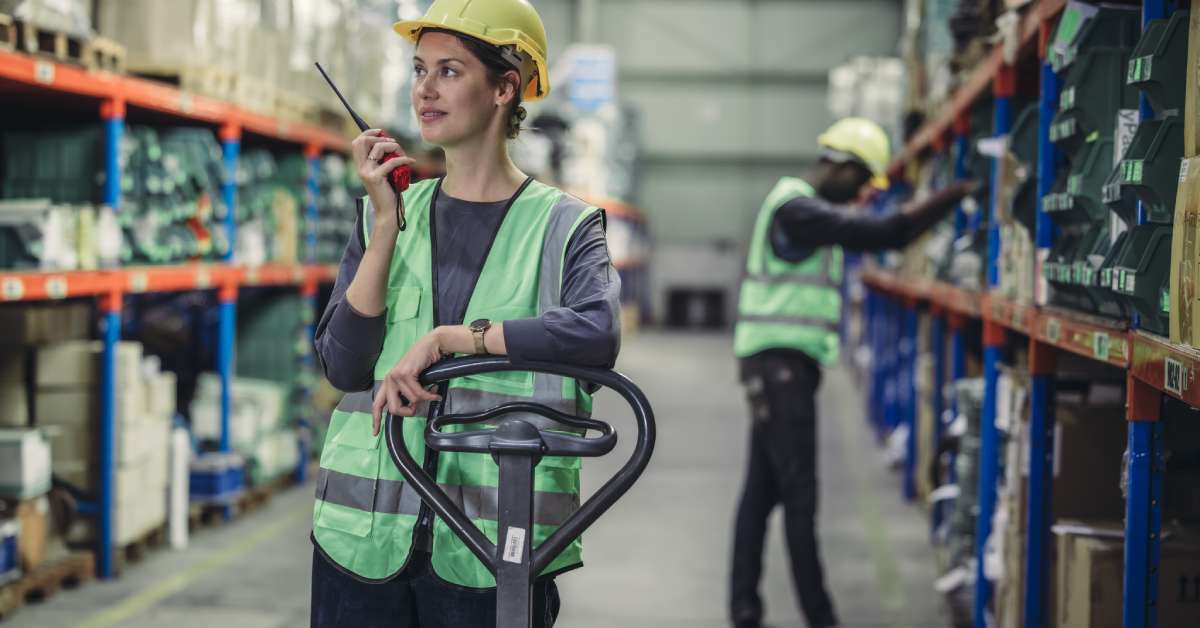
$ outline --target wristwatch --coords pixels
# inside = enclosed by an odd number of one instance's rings
[[[485,335],[492,325],[491,321],[487,319],[478,319],[469,324],[469,328],[473,335],[475,343],[475,354],[486,354]]]

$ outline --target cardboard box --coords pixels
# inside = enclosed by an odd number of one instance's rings
[[[100,341],[70,341],[50,344],[38,348],[36,356],[36,384],[38,388],[99,386],[100,378],[100,363],[103,347]],[[141,365],[143,354],[141,342],[122,341],[117,343],[115,361],[115,375],[118,390],[142,390]]]
[[[5,345],[27,346],[61,342],[66,340],[87,338],[90,334],[91,322],[91,306],[87,303],[56,303],[54,304],[13,304],[0,307],[0,344]]]
[[[176,399],[177,379],[175,374],[170,372],[161,372],[148,379],[145,388],[146,397],[144,406],[147,417],[156,420],[170,421],[176,413]]]
[[[1128,442],[1124,421],[1125,409],[1120,404],[1069,403],[1060,399],[1056,405],[1055,451],[1053,508],[1056,517],[1061,518],[1119,520],[1125,513],[1125,501],[1120,489],[1122,458]]]
[[[1104,524],[1090,525],[1086,524],[1074,526],[1077,530],[1090,529],[1088,533],[1064,532],[1059,524],[1055,526],[1059,559],[1056,571],[1057,610],[1053,626],[1060,628],[1121,628],[1123,611],[1123,529],[1118,525]],[[1170,538],[1161,545],[1158,581],[1158,626],[1200,626],[1200,595],[1196,594],[1192,583],[1200,582],[1200,545],[1171,542]]]
[[[43,495],[49,490],[51,482],[51,462],[50,447],[43,434],[35,429],[0,429],[0,496],[22,499]]]
[[[49,503],[47,497],[43,496],[38,498],[17,502],[15,510],[15,517],[20,525],[18,552],[22,569],[28,572],[41,565],[45,560],[47,552],[47,544],[49,533]]]
[[[1200,158],[1190,158],[1181,162],[1174,221],[1175,227],[1172,243],[1170,278],[1170,339],[1173,343],[1195,345],[1197,328],[1194,321],[1195,303],[1197,298],[1196,273],[1197,257],[1200,253],[1200,249],[1197,245],[1197,229],[1200,225]]]
[[[92,387],[43,388],[36,392],[34,400],[34,424],[40,426],[63,425],[95,425],[99,423],[100,411],[99,389]],[[135,422],[143,420],[147,414],[144,409],[145,395],[140,388],[129,389],[117,387],[114,410],[117,427],[126,422]]]

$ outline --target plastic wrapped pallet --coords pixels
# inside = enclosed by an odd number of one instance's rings
[[[26,22],[81,38],[88,38],[92,33],[92,0],[0,0],[0,13],[4,13]]]
[[[21,499],[35,497],[46,493],[50,489],[51,473],[51,462],[50,445],[40,431],[33,429],[2,429],[0,433],[0,496],[12,497]]]
[[[127,64],[131,71],[156,71],[195,67],[219,67],[235,72],[249,65],[246,61],[251,60],[253,37],[260,13],[259,3],[252,0],[173,0],[169,3],[158,0],[101,0],[96,21],[100,34],[124,45],[127,50]]]

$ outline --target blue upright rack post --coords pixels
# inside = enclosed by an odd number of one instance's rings
[[[985,545],[992,531],[992,521],[995,505],[999,464],[999,436],[996,424],[996,394],[999,365],[1005,341],[1005,329],[984,317],[984,362],[985,382],[983,403],[981,411],[981,435],[979,461],[978,517],[976,524],[976,573],[974,615],[975,626],[987,626],[987,608],[991,595],[991,587],[984,574]],[[1015,94],[1015,72],[1012,66],[1001,65],[993,82],[994,106],[994,134],[998,136],[1008,133],[1011,122],[1010,111],[1011,99]],[[995,219],[999,186],[999,170],[997,161],[993,160],[991,172],[992,176],[987,273],[989,290],[997,287],[999,282],[998,263],[999,227]]]
[[[1127,381],[1128,452],[1126,514],[1125,520],[1123,628],[1157,628],[1158,571],[1160,556],[1163,455],[1163,430],[1160,421],[1161,393],[1129,374]]]
[[[945,383],[946,358],[945,333],[946,317],[940,306],[932,305],[930,311],[930,349],[932,361],[932,404],[933,426],[930,442],[926,444],[934,452],[938,452],[943,434],[944,391]],[[940,527],[942,520],[941,507],[935,507],[931,514],[931,533]],[[928,469],[918,469],[918,473],[926,473]]]
[[[1031,397],[1029,443],[1029,471],[1026,520],[1027,539],[1024,584],[1024,627],[1039,628],[1047,623],[1047,567],[1049,563],[1050,526],[1053,520],[1053,480],[1055,416],[1054,392],[1055,380],[1055,352],[1053,348],[1034,340],[1030,351]],[[1039,52],[1042,56],[1040,76],[1036,219],[1037,270],[1034,282],[1042,283],[1041,266],[1048,256],[1056,236],[1054,223],[1044,211],[1042,199],[1051,192],[1058,168],[1058,155],[1056,147],[1049,139],[1049,130],[1059,102],[1059,84],[1057,75],[1046,58],[1045,48],[1049,39],[1050,25],[1043,22]],[[1042,304],[1045,300],[1038,289],[1037,301]]]
[[[218,342],[217,367],[220,384],[220,421],[221,425],[220,448],[221,452],[230,452],[232,448],[230,438],[231,392],[234,354],[237,288],[236,282],[230,282],[220,285],[218,292]],[[222,184],[222,193],[226,209],[225,224],[228,248],[223,257],[227,263],[233,263],[236,244],[237,182],[236,178],[240,148],[241,129],[237,124],[230,123],[223,126],[220,131],[225,178]],[[226,505],[224,513],[226,520],[232,517],[232,505]]]
[[[1027,534],[1024,590],[1024,627],[1039,628],[1047,623],[1047,569],[1049,562],[1050,527],[1053,520],[1053,480],[1055,417],[1054,393],[1055,385],[1056,349],[1036,340],[1031,340],[1030,353],[1031,392],[1030,396],[1029,459],[1026,525]]]
[[[313,264],[317,262],[317,231],[316,226],[319,215],[318,211],[320,160],[320,146],[310,145],[305,150],[307,168],[305,237],[306,243],[306,263]]]
[[[904,357],[903,376],[901,383],[904,402],[902,419],[907,427],[902,493],[905,501],[913,501],[916,496],[915,475],[917,451],[917,418],[918,412],[915,388],[917,366],[918,314],[916,303],[910,300],[905,303],[903,320],[904,326],[903,342],[905,346]]]
[[[121,295],[117,293],[103,296],[99,304],[102,317],[102,343],[100,429],[99,484],[98,507],[95,513],[98,522],[97,547],[97,571],[100,578],[113,577],[113,511],[115,499],[115,470],[116,350],[121,328]],[[123,100],[112,98],[104,101],[101,106],[101,116],[104,124],[105,176],[101,200],[115,211],[119,211],[121,178],[120,147],[124,131],[126,108]]]

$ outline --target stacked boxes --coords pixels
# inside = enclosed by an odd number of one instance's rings
[[[127,544],[165,521],[169,433],[175,405],[174,375],[157,371],[155,360],[143,360],[141,344],[133,342],[119,342],[116,348],[115,382],[114,451],[115,464],[114,543]],[[35,423],[50,438],[54,472],[58,477],[85,490],[94,491],[99,488],[99,363],[102,347],[99,342],[73,341],[43,346],[38,349],[36,359]],[[91,535],[86,521],[81,529],[73,530],[69,540],[81,540]]]
[[[289,427],[286,412],[289,387],[277,382],[239,377],[231,381],[230,440],[232,448],[246,460],[247,478],[252,485],[268,482],[294,470],[299,462],[298,438],[295,428]],[[196,393],[191,405],[193,435],[197,440],[219,441],[221,432],[220,419],[220,383],[217,374],[205,373],[198,378]]]
[[[1200,235],[1200,143],[1195,136],[1200,133],[1198,96],[1200,80],[1200,0],[1194,0],[1190,15],[1186,72],[1186,89],[1184,123],[1184,159],[1180,162],[1179,179],[1174,218],[1175,230],[1172,240],[1172,252],[1170,286],[1170,339],[1173,343],[1200,346],[1200,325],[1195,324],[1196,301],[1200,296],[1197,284],[1197,264],[1200,260],[1200,244],[1196,243]]]

